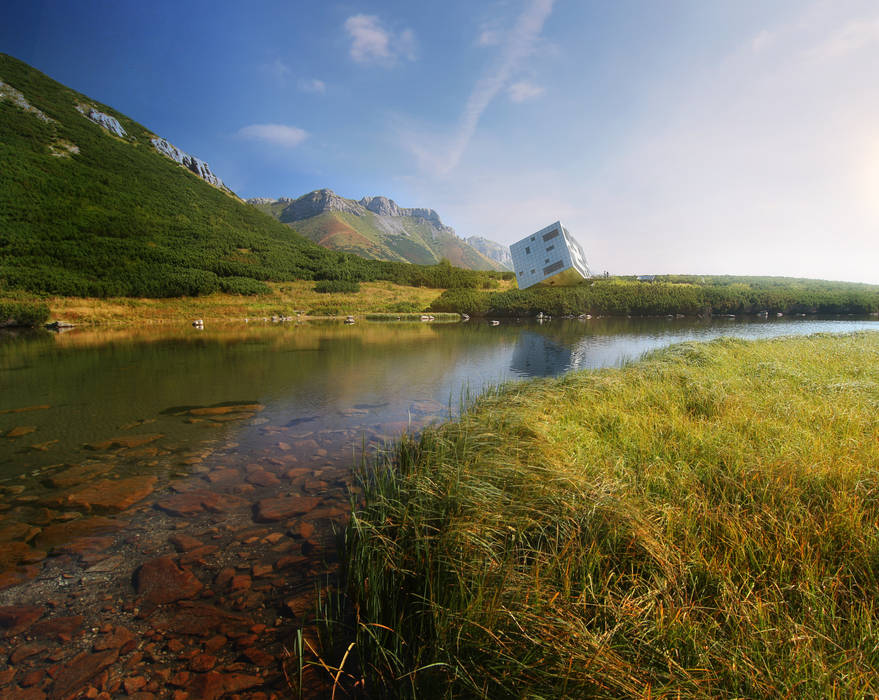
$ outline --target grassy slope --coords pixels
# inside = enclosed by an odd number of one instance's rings
[[[349,587],[358,607],[358,641],[370,681],[386,695],[429,697],[875,697],[879,690],[879,484],[879,333],[749,342],[728,339],[673,347],[627,367],[511,386],[479,401],[460,421],[425,433],[418,443],[400,445],[395,464],[365,475],[365,501],[349,528]]]
[[[0,104],[0,157],[5,165],[0,172],[0,275],[12,285],[68,294],[186,293],[198,291],[203,279],[241,275],[259,278],[300,274],[324,254],[259,212],[215,188],[154,151],[148,140],[152,133],[111,108],[84,97],[9,56],[0,56],[0,78],[19,89],[30,103],[56,121],[46,124],[5,101]],[[131,138],[119,139],[82,116],[74,108],[82,101],[118,118]],[[77,145],[80,154],[60,158],[51,156],[48,146],[59,139]]]

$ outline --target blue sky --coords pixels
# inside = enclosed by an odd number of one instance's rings
[[[432,207],[462,235],[480,234],[506,245],[560,218],[585,247],[591,268],[616,273],[772,274],[879,282],[879,5],[873,0],[719,1],[683,0],[513,0],[431,3],[393,2],[128,2],[5,0],[0,49],[26,61],[60,81],[122,111],[181,148],[202,158],[241,196],[295,196],[326,186],[347,197],[383,194],[403,205]]]

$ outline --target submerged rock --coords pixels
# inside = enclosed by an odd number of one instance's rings
[[[125,510],[134,504],[150,495],[153,491],[157,480],[156,476],[137,476],[116,480],[102,480],[83,487],[77,490],[60,495],[60,505],[111,512],[117,512]]]
[[[304,496],[289,496],[277,498],[269,498],[258,501],[255,507],[255,519],[259,522],[273,522],[291,518],[308,513],[316,508],[321,502],[321,498]]]
[[[152,607],[182,600],[194,598],[204,588],[201,582],[190,570],[181,568],[171,556],[164,556],[144,563],[135,573],[136,589],[146,605]]]

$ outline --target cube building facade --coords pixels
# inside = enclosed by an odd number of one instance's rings
[[[585,255],[581,247],[573,238],[561,223],[558,221],[511,245],[510,250],[519,288],[524,289],[540,283],[553,286],[575,285],[589,276]]]

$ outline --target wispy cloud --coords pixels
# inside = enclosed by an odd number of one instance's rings
[[[298,86],[301,91],[309,93],[315,93],[322,94],[326,92],[326,86],[325,82],[317,79],[299,79]]]
[[[399,59],[416,60],[416,40],[412,29],[405,29],[397,33],[383,25],[377,15],[356,14],[350,17],[345,22],[344,27],[351,41],[349,53],[354,60],[360,63],[376,63],[389,66],[395,64]]]
[[[879,18],[857,20],[850,22],[836,30],[828,38],[813,49],[810,53],[812,58],[820,60],[832,59],[847,55],[879,41]]]
[[[298,127],[281,124],[254,124],[239,128],[238,135],[247,139],[289,148],[295,147],[301,144],[308,136],[306,131]]]
[[[260,69],[263,73],[267,74],[280,81],[284,81],[291,73],[291,69],[282,61],[276,57],[273,61],[260,65]]]
[[[437,147],[437,138],[419,136],[409,139],[408,147],[416,157],[423,169],[442,175],[447,174],[457,166],[468,146],[487,107],[504,89],[509,87],[510,81],[525,59],[531,55],[547,18],[551,14],[555,0],[530,0],[526,8],[518,18],[512,29],[504,36],[498,60],[475,84],[465,105],[457,128],[447,143]],[[519,89],[514,93],[527,99],[526,90]]]
[[[543,87],[528,81],[520,81],[510,85],[507,90],[510,100],[515,103],[519,103],[536,98],[543,94],[545,90]]]
[[[479,47],[492,47],[500,44],[502,36],[500,30],[489,28],[483,28],[480,32],[475,41],[475,45]]]

